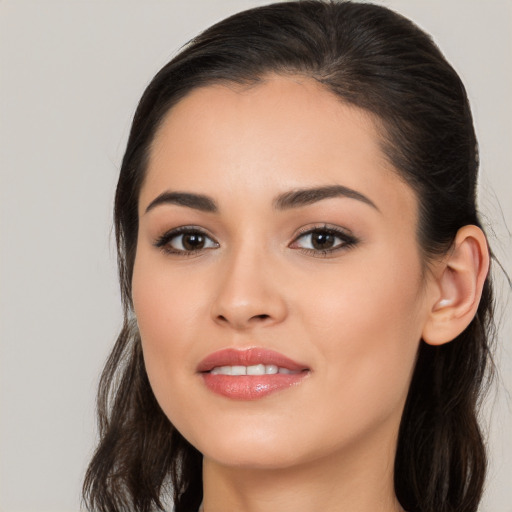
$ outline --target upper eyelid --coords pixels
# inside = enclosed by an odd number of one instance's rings
[[[193,225],[182,225],[165,231],[162,235],[158,235],[153,242],[154,245],[158,247],[167,244],[169,240],[175,237],[189,233],[194,232],[200,233],[214,242],[218,244],[219,243],[216,238],[203,228]]]
[[[313,232],[323,230],[343,234],[349,236],[354,236],[350,230],[337,226],[325,223],[321,224],[316,224],[299,228],[292,237],[296,237]],[[207,229],[198,225],[192,225],[184,224],[186,225],[177,226],[165,231],[161,236],[165,236],[175,234],[180,234],[184,232],[196,231],[206,235],[215,240],[215,236],[210,233]]]
[[[298,234],[295,235],[290,245],[292,245],[296,242],[303,237],[311,234],[317,232],[327,232],[340,239],[343,243],[340,247],[349,245],[353,245],[360,242],[360,238],[353,234],[351,230],[346,229],[339,226],[333,226],[326,224],[319,226],[305,227],[300,230]],[[336,251],[335,247],[332,251]]]
[[[329,232],[343,239],[351,239],[358,242],[358,239],[351,231],[346,228],[325,223],[321,224],[301,227],[293,236],[289,244],[290,246],[302,237],[315,232],[322,231]],[[166,231],[155,239],[154,245],[159,246],[167,243],[171,238],[192,232],[198,232],[220,245],[220,244],[216,237],[209,232],[209,230],[197,225],[181,225]]]
[[[334,233],[343,236],[352,238],[356,238],[352,231],[348,229],[343,227],[326,224],[316,225],[300,228],[294,236],[294,241],[301,236],[315,232],[320,231],[325,231]]]
[[[178,226],[165,231],[161,236],[162,237],[185,234],[189,232],[197,232],[202,234],[214,240],[216,239],[208,230],[202,227],[195,225],[181,225],[183,226]]]
[[[289,246],[291,248],[309,256],[319,258],[333,258],[347,250],[359,244],[360,239],[354,235],[339,227],[335,228],[325,227],[314,227],[306,229],[295,237]],[[325,249],[317,249],[306,247],[294,246],[292,245],[297,244],[300,239],[315,232],[322,232],[320,231],[328,232],[340,240],[340,243],[333,247]]]

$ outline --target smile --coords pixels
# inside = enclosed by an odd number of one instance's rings
[[[204,383],[209,390],[227,398],[239,400],[255,400],[299,384],[311,372],[308,367],[300,363],[296,362],[277,352],[259,348],[252,348],[247,350],[226,349],[214,353],[204,359],[198,366],[197,370],[201,375]]]
[[[249,375],[270,375],[279,374],[294,374],[301,373],[298,371],[294,371],[287,368],[279,367],[275,365],[271,365],[257,364],[259,365],[243,366],[226,366],[214,367],[210,372],[211,374],[218,375],[230,375],[234,376]]]

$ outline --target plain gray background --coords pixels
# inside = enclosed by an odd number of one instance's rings
[[[134,108],[147,82],[182,44],[212,23],[236,11],[269,2],[258,0],[114,1],[108,0],[0,0],[0,456],[0,510],[4,512],[78,511],[81,480],[95,442],[94,397],[99,373],[121,323],[111,225],[111,208],[117,174]],[[492,230],[491,243],[506,269],[512,276],[512,238],[506,224],[512,228],[512,0],[381,0],[430,32],[463,78],[471,100],[481,148],[480,205]],[[502,285],[502,311],[506,306],[509,317],[503,323],[498,354],[501,378],[486,407],[492,463],[482,512],[512,512],[512,431],[511,404],[512,376],[510,296]]]

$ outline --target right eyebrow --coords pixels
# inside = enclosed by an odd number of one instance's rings
[[[146,214],[151,210],[160,205],[167,204],[173,204],[187,207],[207,212],[216,213],[218,208],[214,200],[208,196],[200,194],[185,192],[176,192],[166,191],[156,197],[148,206],[145,211]]]

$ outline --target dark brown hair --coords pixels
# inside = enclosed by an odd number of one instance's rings
[[[176,512],[196,511],[202,499],[201,454],[182,437],[160,409],[150,387],[144,365],[139,334],[132,318],[131,283],[138,229],[137,204],[152,141],[159,126],[169,109],[195,88],[216,83],[256,84],[268,73],[297,74],[313,78],[343,101],[373,113],[382,128],[382,149],[402,178],[416,191],[420,207],[418,241],[426,261],[449,250],[459,227],[470,224],[480,225],[475,203],[478,163],[477,144],[464,85],[429,37],[410,21],[382,6],[350,2],[303,1],[273,4],[239,13],[209,28],[191,42],[156,75],[144,93],[136,111],[120,173],[115,202],[115,222],[120,280],[125,315],[124,325],[101,377],[98,399],[100,441],[84,480],[84,499],[90,510],[106,512],[163,510],[165,495],[173,496]],[[482,494],[486,465],[486,456],[477,414],[490,360],[489,339],[492,328],[492,290],[487,278],[477,314],[465,331],[453,342],[434,347],[421,342],[416,365],[401,422],[395,462],[395,492],[402,506],[410,512],[475,512]]]

